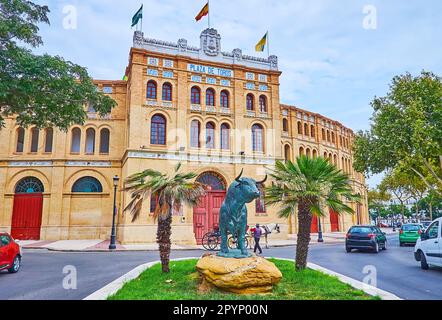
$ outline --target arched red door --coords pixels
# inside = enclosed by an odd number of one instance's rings
[[[197,181],[208,186],[209,191],[207,192],[206,196],[201,198],[198,206],[194,208],[194,215],[193,219],[195,236],[197,244],[201,244],[204,234],[219,227],[219,216],[221,207],[226,195],[226,184],[223,178],[217,174],[212,172],[207,172],[198,177]]]
[[[311,233],[318,233],[319,229],[318,224],[318,218],[317,216],[313,216],[312,220],[311,229]]]
[[[40,240],[40,232],[42,219],[43,197],[44,188],[42,183],[37,179],[33,177],[28,177],[19,181],[15,190],[11,228],[11,236],[16,239],[23,240]]]
[[[339,218],[338,214],[331,209],[329,210],[330,220],[331,228],[331,232],[339,232]]]

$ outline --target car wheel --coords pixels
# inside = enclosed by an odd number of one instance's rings
[[[346,251],[347,253],[351,253],[352,249],[350,247],[346,247]]]
[[[402,242],[400,242],[400,247],[403,247],[404,245],[404,243]]]
[[[376,253],[379,253],[380,249],[379,247],[379,243],[376,242],[374,249],[375,254]]]
[[[17,273],[19,271],[21,264],[21,259],[18,255],[14,258],[12,267],[9,269],[8,270],[9,273]]]
[[[420,253],[420,257],[421,267],[423,270],[428,270],[429,268],[429,266],[426,260],[425,254],[421,251]]]
[[[385,241],[383,246],[383,250],[387,250],[387,241]]]

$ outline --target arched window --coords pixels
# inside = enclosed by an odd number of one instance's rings
[[[313,137],[314,139],[315,135],[315,127],[316,126],[312,125],[310,127],[310,133],[311,137]]]
[[[258,215],[262,215],[266,213],[265,198],[265,189],[263,184],[258,184],[257,186],[260,193],[259,199],[258,197],[255,202],[256,210],[256,214]]]
[[[313,154],[312,152],[313,158],[317,158],[317,150],[313,149]]]
[[[311,151],[308,147],[306,150],[306,155],[309,159],[311,156]]]
[[[75,193],[99,193],[103,192],[102,186],[101,184],[96,178],[92,177],[85,177],[78,179],[74,184],[72,188],[72,192]]]
[[[229,150],[230,148],[230,126],[227,124],[223,123],[221,126],[220,142],[222,151],[223,150]]]
[[[43,193],[44,191],[44,187],[40,180],[34,177],[27,177],[22,179],[17,183],[17,184],[15,188],[15,193],[20,193],[18,194],[25,193]]]
[[[194,120],[191,122],[190,135],[190,143],[192,148],[200,148],[200,122],[196,120]]]
[[[39,129],[37,128],[32,128],[31,131],[31,152],[35,153],[38,152],[39,138]]]
[[[247,94],[246,101],[246,107],[248,111],[253,111],[254,109],[254,96],[251,94]]]
[[[151,136],[150,143],[153,145],[166,145],[166,120],[164,116],[160,115],[154,115],[151,120]]]
[[[214,90],[209,88],[209,89],[206,90],[206,105],[209,106],[215,106],[215,92]]]
[[[334,165],[336,166],[338,165],[337,161],[338,163],[337,159],[337,155],[334,155]]]
[[[332,142],[334,145],[335,141],[335,136],[334,132],[331,133]]]
[[[305,148],[301,147],[299,149],[299,156],[303,156],[304,154],[304,149]]]
[[[86,140],[85,153],[88,154],[94,154],[95,152],[95,130],[91,128],[90,128],[86,130]]]
[[[299,121],[298,120],[297,127],[298,134],[302,134],[302,123]]]
[[[165,101],[172,101],[172,85],[169,83],[164,83],[162,87],[162,100]]]
[[[53,149],[53,129],[51,128],[47,128],[45,131],[45,153],[51,153]]]
[[[147,98],[150,99],[157,99],[157,85],[155,81],[151,80],[147,82]]]
[[[309,135],[308,126],[308,124],[306,123],[304,123],[304,135],[307,136]]]
[[[262,95],[259,98],[259,104],[260,112],[263,113],[267,113],[267,100],[266,96]]]
[[[221,92],[220,99],[220,103],[222,108],[229,108],[229,95],[228,91],[224,90],[222,91]]]
[[[213,191],[221,191],[226,190],[226,184],[223,178],[216,173],[214,172],[206,172],[199,176],[196,181],[207,186]]]
[[[285,161],[289,161],[290,160],[291,162],[291,149],[289,145],[285,145],[284,150],[284,157]]]
[[[288,125],[288,121],[285,117],[283,120],[283,130],[284,132],[288,132],[289,130]]]
[[[24,146],[25,132],[24,128],[18,128],[17,131],[17,139],[16,148],[16,152],[23,152],[24,150]]]
[[[252,126],[252,145],[253,151],[258,152],[264,152],[264,139],[263,128],[260,124],[256,124]]]
[[[330,132],[331,131],[327,130],[327,141],[330,142]]]
[[[107,154],[109,153],[110,137],[110,133],[109,129],[105,128],[103,128],[100,132],[100,153],[103,154]]]
[[[215,147],[215,127],[214,123],[210,122],[209,121],[206,125],[206,148],[209,149],[214,149]]]
[[[81,130],[78,128],[74,128],[72,131],[71,148],[71,152],[74,153],[80,153],[81,137]]]
[[[196,87],[192,87],[191,92],[191,104],[201,105],[201,97],[200,90],[199,88],[195,86]]]

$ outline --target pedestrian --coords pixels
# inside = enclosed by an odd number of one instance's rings
[[[262,250],[259,244],[260,239],[262,234],[262,231],[259,224],[256,224],[256,227],[254,233],[254,239],[255,243],[254,252],[255,254],[257,250],[259,250],[259,254],[262,254]]]

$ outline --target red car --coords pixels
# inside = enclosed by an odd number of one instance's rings
[[[5,233],[0,233],[0,271],[7,270],[11,273],[15,273],[19,271],[21,265],[21,261],[22,253],[20,247],[9,234]]]

